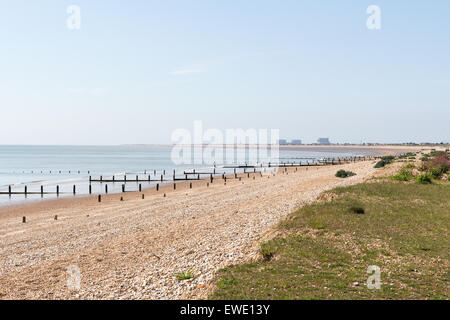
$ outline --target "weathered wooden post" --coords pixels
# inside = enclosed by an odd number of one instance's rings
[[[11,197],[12,190],[11,192],[11,186],[8,186],[8,193]]]
[[[160,178],[161,182],[163,181],[163,176],[162,174]]]
[[[73,193],[75,196],[76,192],[76,185],[73,185]]]
[[[210,174],[210,182],[213,183],[213,176],[214,175]]]
[[[143,193],[142,195],[142,199],[146,198],[145,197]]]
[[[139,184],[139,191],[142,191],[142,186],[143,185]]]
[[[148,180],[150,183],[151,179],[151,176],[149,174],[148,176]]]
[[[24,189],[24,194],[27,195],[27,186],[25,186]]]
[[[26,223],[26,218],[27,217],[23,216],[22,221],[24,223]]]
[[[125,184],[122,184],[122,193],[126,192],[125,191]]]
[[[126,183],[127,179],[126,175],[124,175],[124,176],[124,180]]]
[[[92,187],[90,183],[89,186],[89,194],[92,194]]]
[[[176,190],[176,183],[173,184],[174,190]]]
[[[93,181],[92,180],[92,178],[93,177],[89,176],[89,182]]]
[[[59,195],[59,185],[57,185],[56,188],[56,193],[58,197]]]
[[[109,185],[105,184],[105,193],[108,194],[108,186]]]
[[[113,174],[112,179],[112,181],[115,182],[115,176]]]
[[[192,189],[192,182],[190,182],[190,189]]]
[[[138,175],[136,175],[136,182],[138,182],[139,178],[138,180]]]
[[[58,216],[56,214],[54,217],[54,220],[57,220],[58,218]]]
[[[157,182],[156,187],[156,191],[159,191],[159,184]]]
[[[98,202],[101,202],[101,195],[98,195]]]

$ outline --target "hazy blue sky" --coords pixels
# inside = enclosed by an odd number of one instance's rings
[[[202,120],[206,128],[279,128],[281,137],[302,139],[312,143],[320,136],[330,137],[333,142],[357,142],[450,141],[450,1],[378,1],[302,1],[298,0],[156,1],[45,0],[40,1],[2,0],[0,4],[0,144],[89,144],[168,143],[174,128],[192,128],[193,120]],[[81,7],[81,30],[69,30],[66,25],[67,9],[71,4]],[[381,30],[369,30],[366,26],[368,5],[378,5],[381,9]]]

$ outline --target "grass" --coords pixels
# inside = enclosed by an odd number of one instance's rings
[[[426,185],[385,180],[339,188],[329,191],[335,195],[331,201],[315,203],[304,207],[293,213],[276,227],[284,235],[264,243],[261,251],[262,257],[259,261],[228,267],[219,271],[216,290],[209,298],[214,299],[449,299],[450,241],[448,236],[450,224],[450,182],[442,181]],[[365,284],[369,276],[366,269],[373,264],[381,268],[381,289],[368,289]],[[355,286],[355,281],[361,285]]]
[[[175,276],[179,281],[182,281],[186,280],[193,279],[195,276],[191,270],[188,270],[185,272],[176,273]]]

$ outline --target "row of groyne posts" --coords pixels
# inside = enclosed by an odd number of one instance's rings
[[[172,179],[167,179],[166,170],[162,170],[162,174],[157,176],[157,171],[153,169],[153,178],[147,173],[152,171],[144,170],[145,178],[142,178],[142,173],[130,179],[126,174],[119,177],[113,176],[109,179],[102,176],[96,179],[89,176],[88,194],[92,194],[92,183],[122,183],[122,192],[126,192],[126,183],[136,183],[145,182],[147,183],[156,182],[156,190],[159,191],[160,183],[169,182],[174,182],[174,189],[176,189],[176,181],[200,180],[209,177],[210,182],[213,182],[214,177],[221,174],[222,178],[226,181],[227,177],[227,172],[219,173],[215,165],[212,172],[208,172],[196,171],[196,169],[184,170],[181,178],[173,169]],[[252,165],[245,164],[241,165],[225,165],[220,168],[232,170],[234,178],[238,178],[238,174],[245,174],[249,175],[258,171],[262,172],[267,169],[305,167],[318,166],[337,165],[347,163],[380,159],[380,156],[359,156],[355,157],[351,157],[325,158],[318,160],[302,162],[287,162]],[[71,192],[61,192],[59,185],[56,185],[55,191],[45,191],[41,184],[39,191],[30,191],[25,184],[23,191],[12,190],[12,186],[8,186],[8,191],[0,191],[0,195],[19,195],[17,194],[28,195],[36,194],[42,196],[50,194],[59,196],[61,193],[77,195],[77,187],[73,184]],[[108,185],[105,184],[105,193],[108,193]],[[142,186],[140,183],[137,190],[142,191]],[[52,172],[64,173],[61,169]],[[67,172],[82,173],[78,170]],[[40,171],[29,171],[32,173]],[[90,175],[90,170],[86,172]],[[239,173],[238,170],[243,170]]]

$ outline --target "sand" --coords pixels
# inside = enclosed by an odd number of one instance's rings
[[[154,189],[131,193],[103,196],[101,204],[95,197],[89,197],[49,201],[0,209],[0,299],[159,299],[206,298],[213,286],[213,278],[216,271],[228,265],[244,262],[256,258],[259,241],[271,233],[271,228],[284,217],[297,208],[316,199],[322,191],[335,187],[359,183],[386,169],[373,169],[374,160],[341,165],[290,169],[286,172],[280,170],[275,174],[254,174],[227,181],[225,186],[223,179],[216,179],[208,188],[205,181],[194,181],[192,190],[188,183],[178,184],[175,191],[172,185],[164,186],[158,193]],[[335,178],[335,172],[340,169],[352,170],[358,175],[345,179]],[[179,281],[174,274],[189,270],[195,275],[194,279]],[[80,277],[74,276],[74,271],[80,271]],[[26,216],[26,223],[22,223],[22,216]]]

